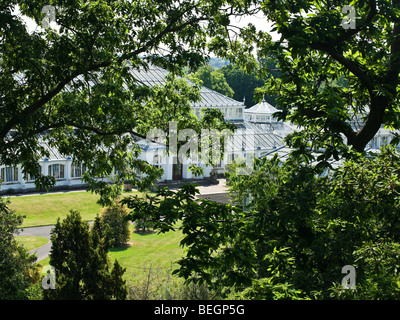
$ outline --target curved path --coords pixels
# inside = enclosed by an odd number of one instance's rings
[[[38,248],[31,250],[30,253],[36,253],[38,262],[48,257],[51,249],[50,235],[51,229],[55,226],[51,225],[46,226],[30,227],[25,227],[21,229],[19,233],[14,236],[34,236],[43,237],[49,239],[48,243]],[[196,197],[200,199],[205,198],[220,202],[228,202],[228,197],[226,185],[226,179],[220,179],[219,184],[215,185],[205,186],[198,186],[198,187],[200,194]]]
[[[42,260],[48,257],[51,248],[50,235],[51,229],[55,226],[51,225],[47,225],[49,226],[28,227],[22,228],[16,236],[34,236],[43,237],[49,239],[48,243],[32,250],[28,252],[30,253],[35,253],[36,251],[37,258],[37,262]]]

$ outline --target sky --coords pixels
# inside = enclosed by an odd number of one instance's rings
[[[278,37],[278,33],[270,31],[272,27],[272,22],[268,21],[264,15],[261,12],[255,15],[243,17],[236,19],[234,19],[230,22],[239,27],[242,27],[250,23],[252,23],[256,28],[258,30],[269,32],[274,40],[278,40],[279,36]]]

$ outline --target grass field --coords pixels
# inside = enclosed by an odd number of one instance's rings
[[[141,278],[147,274],[150,268],[157,270],[161,269],[165,270],[177,267],[176,261],[182,258],[184,251],[179,245],[182,235],[181,231],[171,231],[164,234],[152,233],[143,234],[133,232],[128,246],[125,246],[111,249],[109,254],[112,260],[117,259],[123,267],[127,268],[126,273],[126,279],[131,280]]]
[[[47,238],[34,236],[17,236],[16,239],[19,243],[23,244],[28,251],[39,247],[48,243],[49,241]]]
[[[80,212],[84,220],[92,220],[100,210],[101,206],[96,203],[100,196],[85,191],[80,192],[74,192],[50,194],[15,197],[10,197],[10,208],[16,210],[17,214],[25,216],[22,227],[45,225],[51,225],[56,223],[59,216],[62,219],[66,217],[70,210],[76,210]]]
[[[71,192],[52,194],[37,195],[16,197],[10,197],[10,208],[16,211],[19,215],[25,216],[22,227],[38,226],[43,225],[52,225],[56,223],[58,216],[62,221],[72,209],[80,212],[83,219],[87,221],[89,220],[93,220],[99,212],[100,214],[101,206],[96,203],[100,196],[84,191],[79,192]],[[138,192],[131,192],[128,194],[133,194]]]
[[[133,232],[128,245],[116,248],[112,248],[109,252],[109,256],[112,264],[116,258],[121,266],[127,269],[123,277],[127,282],[128,286],[135,286],[135,288],[142,291],[147,290],[157,290],[153,287],[162,285],[167,279],[171,279],[171,282],[182,282],[175,277],[172,280],[171,271],[178,267],[177,261],[183,256],[184,251],[179,245],[182,235],[181,231],[171,231],[164,234],[151,233],[143,234]],[[44,266],[49,264],[49,257],[39,262],[40,265]],[[138,298],[143,298],[143,292],[140,294]],[[147,288],[150,282],[151,289]]]

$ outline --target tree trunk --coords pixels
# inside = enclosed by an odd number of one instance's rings
[[[371,141],[378,131],[383,123],[384,115],[386,109],[389,103],[389,99],[385,96],[381,96],[372,98],[370,106],[370,112],[362,128],[354,135],[348,139],[348,145],[352,145],[358,152],[362,152],[365,148],[369,141]]]

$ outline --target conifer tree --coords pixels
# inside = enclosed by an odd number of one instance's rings
[[[109,242],[103,229],[99,217],[95,219],[91,231],[88,222],[83,221],[79,212],[71,210],[70,214],[61,222],[59,219],[52,233],[51,237],[52,243],[52,247],[50,257],[50,264],[56,269],[56,288],[53,290],[45,290],[44,295],[46,299],[102,300],[117,299],[126,299],[126,294],[125,282],[122,278],[125,271],[118,263],[114,263],[114,268],[111,270],[111,265],[108,255]]]
[[[8,201],[0,197],[0,300],[7,299],[25,299],[28,297],[28,293],[27,289],[33,284],[36,276],[36,270],[34,266],[35,256],[28,253],[24,246],[18,243],[14,236],[22,222],[22,217],[18,215],[8,207]]]

